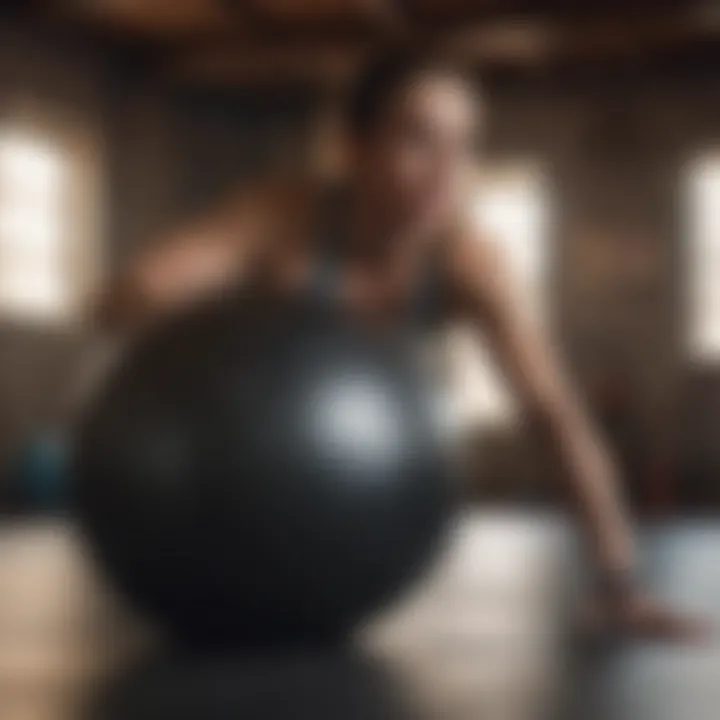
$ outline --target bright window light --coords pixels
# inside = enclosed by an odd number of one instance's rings
[[[716,362],[720,359],[720,152],[702,158],[691,165],[688,174],[687,215],[688,237],[687,248],[688,256],[686,284],[689,314],[688,333],[689,352],[692,360]]]
[[[0,314],[18,319],[54,319],[66,314],[70,302],[67,248],[68,234],[64,214],[67,202],[63,194],[68,180],[65,159],[61,151],[43,138],[12,132],[0,133]]]

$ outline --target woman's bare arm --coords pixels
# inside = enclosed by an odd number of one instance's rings
[[[112,280],[98,300],[95,310],[95,318],[101,329],[122,333],[139,329],[222,288],[240,278],[261,248],[266,250],[272,234],[269,224],[273,214],[270,210],[270,195],[265,189],[235,192],[224,199],[195,221],[173,230],[150,244],[147,250],[132,259]]]
[[[557,450],[573,490],[591,530],[602,565],[624,572],[634,567],[636,561],[632,535],[621,496],[616,470],[600,435],[593,425],[554,350],[552,343],[532,320],[525,306],[528,299],[520,297],[512,273],[497,246],[479,238],[467,238],[458,242],[452,262],[453,274],[462,307],[471,321],[481,324],[500,366],[528,412]]]
[[[485,331],[502,368],[520,397],[560,459],[569,485],[578,501],[593,543],[600,571],[600,578],[616,622],[624,624],[630,631],[646,634],[681,636],[698,632],[701,626],[647,600],[635,583],[636,547],[632,527],[627,514],[617,470],[601,435],[595,427],[561,365],[550,340],[525,312],[527,299],[521,297],[508,266],[498,248],[484,240],[478,232],[471,232],[458,240],[451,250],[450,271],[458,301],[470,319]]]

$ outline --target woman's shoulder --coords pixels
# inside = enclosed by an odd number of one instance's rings
[[[443,256],[445,262],[452,266],[458,265],[463,266],[468,262],[472,264],[483,263],[491,260],[497,249],[497,240],[489,230],[476,209],[468,205],[455,214],[444,233]]]
[[[445,281],[449,290],[463,301],[470,295],[476,300],[480,298],[486,299],[501,294],[505,285],[512,280],[513,275],[502,240],[489,229],[477,211],[470,207],[455,218],[443,244],[442,264]]]

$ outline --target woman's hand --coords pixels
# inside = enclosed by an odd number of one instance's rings
[[[712,624],[705,619],[678,611],[637,590],[632,590],[624,593],[603,597],[589,613],[587,628],[594,633],[615,633],[643,639],[680,642],[703,642],[710,639],[714,632]]]

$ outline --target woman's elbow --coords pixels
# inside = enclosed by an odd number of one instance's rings
[[[97,296],[90,310],[90,322],[95,329],[103,334],[122,335],[135,330],[146,323],[153,304],[151,300],[152,294],[141,278],[134,276],[126,276],[115,281]]]

